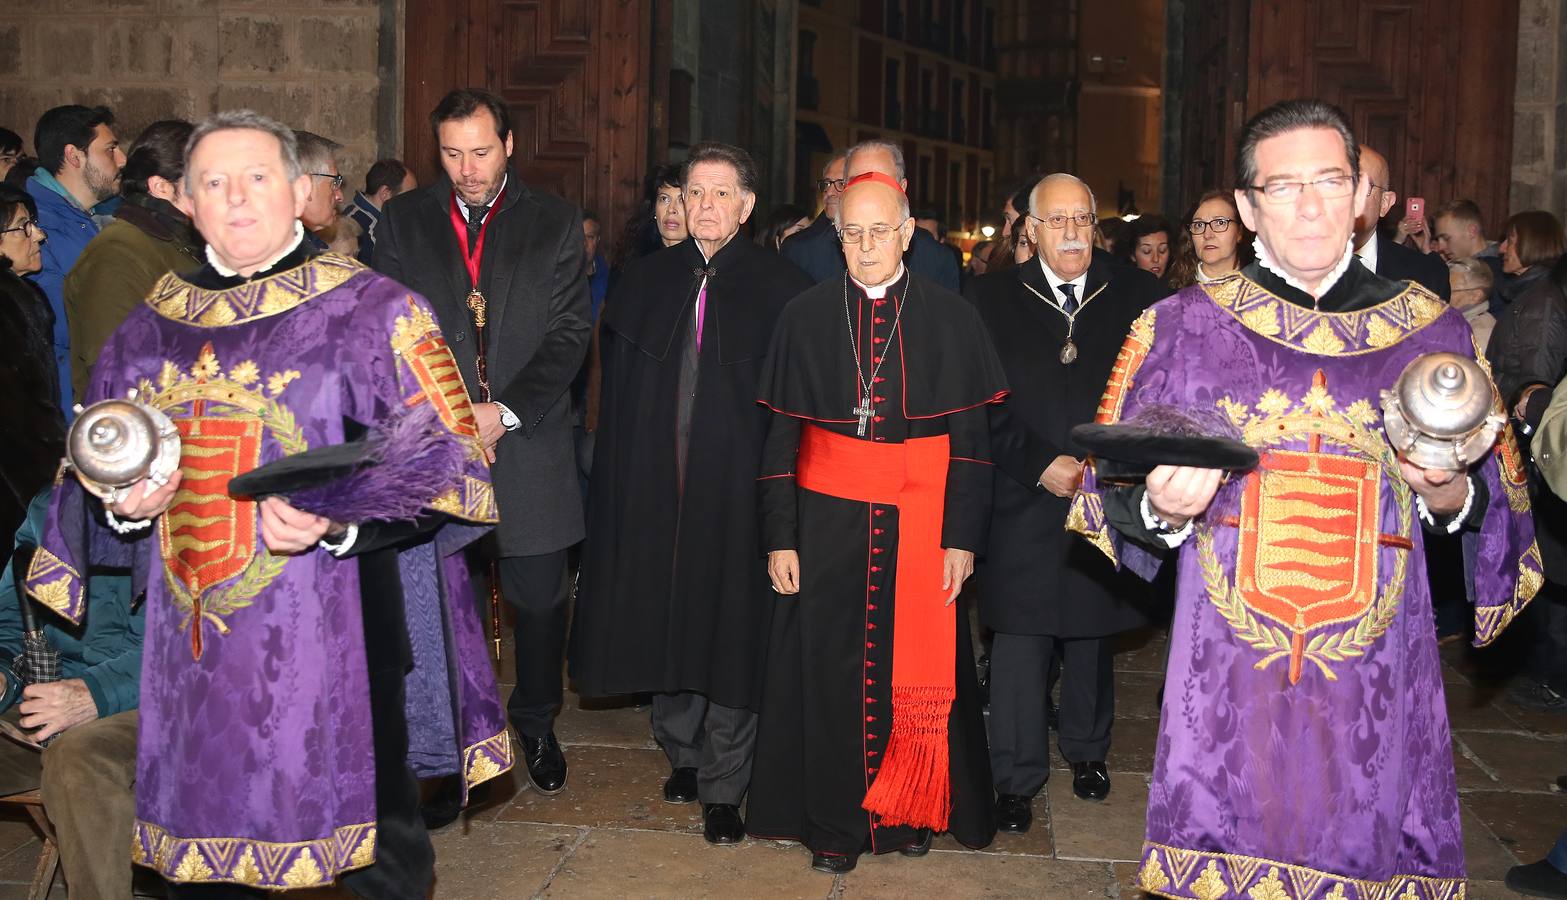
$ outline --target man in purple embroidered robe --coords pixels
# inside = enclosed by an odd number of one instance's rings
[[[309,188],[290,132],[271,120],[245,112],[214,115],[193,134],[186,163],[187,204],[208,246],[208,265],[186,277],[166,276],[104,345],[86,399],[123,397],[131,390],[175,421],[182,440],[181,469],[162,487],[142,480],[101,507],[73,480],[62,484],[26,583],[30,594],[73,621],[85,616],[83,576],[91,563],[131,564],[148,598],[133,861],[162,873],[175,897],[223,897],[328,884],[338,878],[362,897],[426,897],[433,877],[433,851],[418,815],[416,777],[461,772],[468,787],[509,769],[512,752],[460,550],[495,520],[491,487],[471,408],[433,315],[422,297],[342,256],[314,256],[297,220]],[[270,498],[231,497],[230,479],[281,457],[351,438],[416,409],[462,447],[456,468],[416,522],[335,523]]]
[[[1257,235],[1257,262],[1231,277],[1189,288],[1153,307],[1133,326],[1099,409],[1098,421],[1115,422],[1159,406],[1223,412],[1263,460],[1256,470],[1223,482],[1219,471],[1161,466],[1140,487],[1107,486],[1087,470],[1068,523],[1123,565],[1151,578],[1162,556],[1178,545],[1178,596],[1139,882],[1144,890],[1166,898],[1361,900],[1398,896],[1446,900],[1464,895],[1465,866],[1450,739],[1423,555],[1425,533],[1461,533],[1474,583],[1477,645],[1489,644],[1530,599],[1542,581],[1523,474],[1510,432],[1466,473],[1423,470],[1398,457],[1384,436],[1378,399],[1412,359],[1429,352],[1475,353],[1465,318],[1418,285],[1384,279],[1355,261],[1349,246],[1353,220],[1369,193],[1354,138],[1340,110],[1318,101],[1290,101],[1265,110],[1247,125],[1240,144],[1236,195],[1242,218]]]

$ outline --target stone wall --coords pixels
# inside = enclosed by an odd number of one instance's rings
[[[1512,179],[1509,202],[1512,212],[1544,208],[1562,217],[1567,211],[1567,0],[1521,0],[1520,9],[1517,78],[1515,92]]]
[[[400,147],[400,37],[403,0],[11,0],[0,9],[0,123],[22,135],[30,150],[36,118],[46,109],[63,103],[104,104],[116,111],[118,135],[127,146],[145,124],[169,116],[195,119],[216,110],[249,107],[295,127],[314,131],[345,144],[339,159],[347,196],[362,185],[363,174],[376,157],[398,155]]]

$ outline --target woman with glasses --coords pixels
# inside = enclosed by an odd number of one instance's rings
[[[1241,222],[1231,191],[1213,190],[1202,195],[1182,219],[1177,252],[1169,270],[1168,282],[1173,289],[1180,289],[1195,283],[1211,282],[1237,271],[1251,260],[1250,236]]]
[[[64,449],[64,421],[59,405],[58,373],[52,347],[53,315],[43,293],[26,276],[42,268],[40,246],[46,235],[36,221],[37,209],[32,197],[21,189],[0,182],[0,421],[6,424],[7,437],[0,444],[0,541],[8,560],[11,538],[23,519],[28,503],[52,478]]]

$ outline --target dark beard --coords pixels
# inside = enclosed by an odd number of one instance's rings
[[[100,203],[116,195],[119,191],[119,172],[105,179],[103,170],[89,163],[83,170],[84,179],[87,185],[92,192],[96,203]]]
[[[462,196],[460,189],[457,193],[465,206],[472,207],[480,206],[487,207],[492,204],[500,192],[505,180],[504,176],[497,184],[486,192],[481,202],[475,203],[470,202]]]

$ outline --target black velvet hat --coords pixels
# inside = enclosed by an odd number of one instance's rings
[[[361,468],[376,463],[375,444],[365,438],[340,444],[326,446],[284,457],[233,478],[228,485],[231,495],[258,498],[275,495],[287,497],[296,493],[325,486],[351,475]]]
[[[1166,406],[1146,407],[1132,418],[1120,423],[1078,425],[1071,430],[1071,440],[1092,456],[1098,481],[1106,483],[1141,483],[1156,466],[1167,465],[1242,471],[1253,468],[1261,461],[1257,451],[1240,440],[1238,430],[1220,412],[1198,413]]]
[[[429,403],[425,403],[386,420],[360,438],[287,456],[233,478],[228,484],[231,496],[258,498],[281,496],[296,508],[344,523],[371,520],[413,520],[440,494],[461,483],[467,451],[459,437],[443,427]]]

